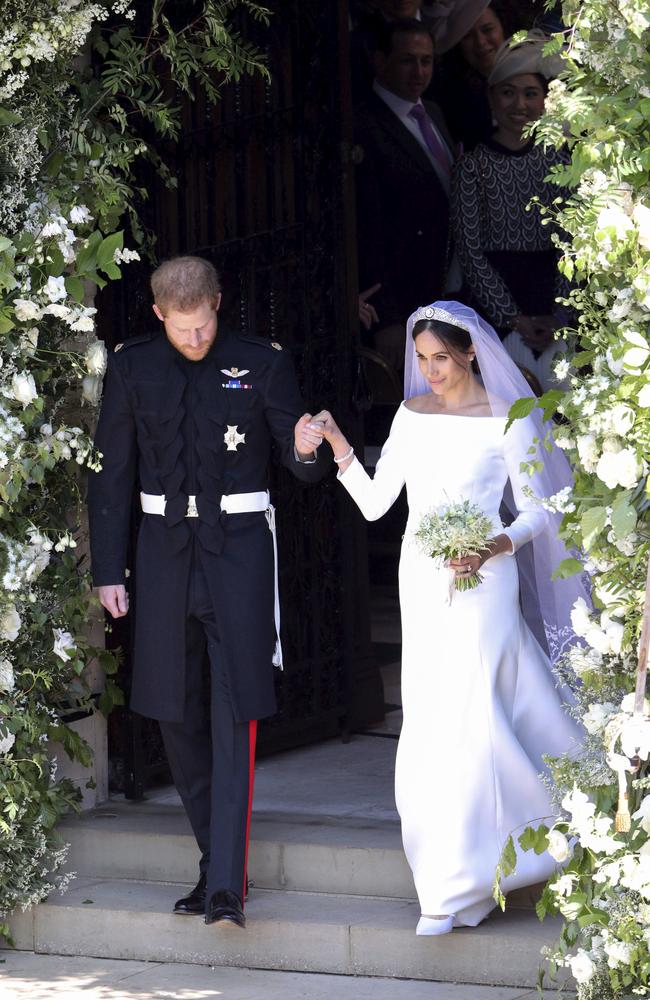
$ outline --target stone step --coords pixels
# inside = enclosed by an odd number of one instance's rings
[[[326,817],[300,813],[294,815],[266,813],[253,817],[249,858],[249,876],[257,888],[335,894],[388,897],[416,900],[412,875],[403,852],[399,824],[389,820]],[[134,804],[118,802],[64,820],[58,829],[71,846],[67,868],[80,876],[172,882],[193,886],[198,874],[198,850],[183,808],[146,802]],[[509,904],[521,908],[533,908],[539,893],[535,886],[510,893]]]
[[[253,817],[249,858],[250,877],[259,888],[393,897],[415,899],[415,891],[410,870],[403,853],[398,823],[387,820],[325,817],[311,814],[267,814]],[[60,827],[61,834],[71,845],[68,868],[81,876],[167,881],[194,884],[198,871],[198,850],[187,819],[181,807],[147,803],[114,803],[64,820]]]
[[[38,953],[194,964],[400,978],[528,988],[535,986],[542,947],[552,943],[559,933],[559,924],[550,920],[541,925],[532,913],[520,910],[494,914],[477,929],[463,928],[441,938],[418,938],[413,932],[420,912],[416,903],[403,900],[255,889],[247,906],[247,930],[226,924],[206,926],[201,918],[173,916],[169,908],[183,887],[171,883],[108,879],[78,878],[64,896],[54,895],[45,903],[11,919],[11,925],[17,948]]]

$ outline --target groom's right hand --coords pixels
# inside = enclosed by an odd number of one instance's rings
[[[129,605],[129,601],[125,586],[122,584],[118,585],[107,585],[98,587],[98,595],[101,604],[111,615],[115,619],[123,617],[128,613]]]

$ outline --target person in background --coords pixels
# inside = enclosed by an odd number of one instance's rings
[[[553,337],[566,318],[555,298],[568,294],[568,284],[557,269],[558,253],[552,242],[553,226],[544,224],[539,207],[527,208],[534,197],[543,206],[550,206],[558,190],[545,180],[554,166],[564,160],[565,153],[537,145],[525,133],[526,127],[543,113],[548,80],[563,66],[560,58],[543,55],[547,37],[535,30],[516,47],[502,46],[489,77],[490,104],[497,125],[492,139],[478,145],[473,152],[464,156],[455,167],[452,188],[452,226],[465,286],[473,302],[499,334],[514,361],[534,374],[544,390],[556,384],[550,363],[564,345]]]
[[[465,151],[473,149],[477,143],[488,140],[493,128],[488,96],[487,80],[498,51],[507,36],[523,25],[515,23],[503,0],[439,0],[431,6],[435,50],[440,64],[434,88],[436,98],[442,109],[452,135]]]
[[[420,99],[430,82],[433,70],[433,40],[424,24],[416,20],[403,20],[387,25],[374,56],[375,79],[372,93],[355,114],[355,140],[362,156],[355,170],[360,289],[365,290],[381,283],[372,300],[379,320],[373,345],[400,371],[404,355],[404,327],[413,302],[427,301],[444,290],[449,254],[449,190],[455,152],[438,106]]]
[[[373,0],[359,5],[356,11],[351,10],[350,55],[351,77],[353,100],[355,104],[366,97],[371,91],[374,77],[373,62],[373,54],[386,26],[395,21],[414,19],[422,22],[431,30],[431,16],[423,11],[423,0]]]

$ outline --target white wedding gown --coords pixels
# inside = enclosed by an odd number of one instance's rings
[[[494,519],[495,534],[505,530],[517,549],[540,529],[545,513],[521,491],[528,478],[520,472],[520,462],[530,459],[531,432],[527,421],[516,421],[505,435],[505,418],[430,414],[413,411],[401,404],[372,479],[356,459],[339,478],[368,520],[379,518],[391,506],[406,483],[409,511],[399,570],[403,642],[402,659],[403,724],[396,762],[396,795],[405,852],[413,874],[423,915],[455,915],[455,925],[477,925],[494,906],[492,887],[496,866],[508,834],[520,834],[526,824],[549,818],[553,810],[539,774],[544,768],[543,753],[558,754],[577,745],[579,730],[564,710],[547,660],[520,613],[517,560],[507,553],[489,559],[481,569],[483,580],[475,590],[455,593],[449,604],[449,572],[421,553],[411,537],[423,514],[440,504],[469,498]],[[549,854],[519,853],[516,874],[505,881],[506,891],[545,880],[555,867]],[[504,530],[499,514],[504,487],[509,477],[520,515]]]

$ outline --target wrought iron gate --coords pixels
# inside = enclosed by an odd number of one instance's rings
[[[169,191],[156,176],[149,177],[145,219],[157,238],[157,252],[161,260],[176,253],[195,253],[211,259],[222,273],[225,295],[221,316],[251,333],[279,340],[293,352],[304,396],[312,408],[330,407],[353,437],[359,434],[358,417],[353,408],[355,342],[358,335],[356,272],[348,56],[348,4],[343,0],[275,0],[271,29],[260,42],[269,51],[270,83],[258,79],[229,87],[217,107],[209,107],[202,94],[184,105],[182,137],[174,147],[160,151],[178,179],[177,190]],[[276,472],[273,490],[278,511],[283,634],[286,668],[277,678],[279,713],[260,727],[260,750],[277,750],[365,725],[383,715],[382,683],[371,657],[365,531],[357,511],[332,476],[316,488],[303,489],[282,470]],[[140,795],[157,754],[155,732],[149,723],[123,710],[118,737],[126,753],[124,783],[128,795]],[[130,267],[110,307],[115,340],[149,327],[150,306],[145,273]],[[128,655],[123,673],[128,687]]]

